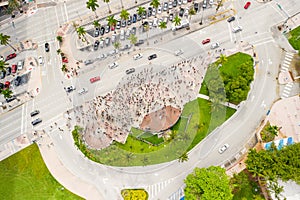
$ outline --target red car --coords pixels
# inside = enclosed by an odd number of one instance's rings
[[[244,7],[244,9],[248,9],[248,8],[251,4],[251,2],[247,2]]]
[[[206,39],[202,41],[202,44],[206,44],[210,42],[210,39]]]
[[[68,58],[66,57],[62,57],[62,62],[64,63],[68,63]]]
[[[16,73],[17,69],[17,65],[15,64],[13,64],[12,67],[12,73]]]
[[[7,81],[5,83],[5,87],[7,90],[10,86],[10,83],[11,82]]]
[[[13,53],[11,54],[6,57],[6,61],[14,58],[17,56],[15,53]]]
[[[100,76],[96,76],[98,77],[94,77],[90,79],[90,82],[93,83],[100,80]]]

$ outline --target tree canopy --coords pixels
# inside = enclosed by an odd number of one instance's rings
[[[184,190],[185,194],[185,198],[191,200],[199,200],[197,199],[206,200],[231,200],[233,196],[231,192],[230,184],[229,183],[230,181],[223,168],[214,166],[207,168],[195,168],[193,173],[189,174],[185,180],[186,186]]]
[[[280,150],[277,150],[276,146],[272,145],[270,150],[262,150],[258,152],[254,149],[249,151],[248,157],[246,161],[248,171],[253,173],[254,176],[258,176],[268,180],[273,180],[280,179],[284,181],[292,180],[299,184],[300,184],[300,159],[299,155],[300,149],[300,142],[292,145],[284,147]]]

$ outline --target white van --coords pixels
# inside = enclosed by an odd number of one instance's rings
[[[242,27],[240,26],[236,26],[238,27],[233,27],[232,33],[233,31],[233,33],[237,33],[241,31],[242,31]]]
[[[120,40],[124,40],[125,38],[125,32],[123,28],[120,33]]]
[[[172,29],[170,30],[174,31],[184,28],[190,27],[189,26],[189,21],[186,19],[182,19],[180,24],[177,26],[176,27],[174,22],[172,25]]]

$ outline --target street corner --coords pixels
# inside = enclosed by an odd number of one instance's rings
[[[70,30],[71,24],[67,23],[62,25],[61,25],[57,31],[57,35],[59,36],[64,37],[68,34]]]
[[[225,10],[221,12],[216,13],[216,14],[209,17],[210,21],[211,20],[210,24],[213,24],[227,19],[232,16],[236,15],[236,10],[234,8],[230,8],[230,9]]]
[[[26,39],[28,40],[21,41],[19,44],[19,46],[17,46],[17,50],[20,52],[27,50],[36,50],[38,48],[38,44],[34,42],[30,39]]]

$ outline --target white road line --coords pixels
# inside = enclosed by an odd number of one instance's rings
[[[285,60],[290,61],[293,59],[286,57]]]
[[[60,7],[62,15],[63,21],[64,24],[65,22],[64,13],[63,15],[64,11],[63,13],[63,9],[64,8]]]
[[[282,65],[286,67],[289,68],[289,65],[285,63]]]
[[[285,57],[289,58],[293,58],[295,56],[288,54],[286,54]]]
[[[54,9],[55,7],[55,13],[57,21],[57,25],[60,26],[59,20],[57,12],[57,9],[55,5]]]
[[[23,123],[24,119],[25,105],[24,103],[22,106],[22,110],[21,114],[22,112],[21,119],[21,136],[23,134],[23,130],[24,122]]]
[[[289,65],[291,62],[290,61],[284,60],[284,64],[285,63]]]
[[[273,44],[275,42],[273,38],[271,39],[270,39],[266,41],[258,43],[255,43],[252,45],[257,46],[261,45],[272,42]]]
[[[288,52],[286,52],[286,55],[294,56],[294,53]]]
[[[228,29],[230,37],[231,42],[233,42],[232,31],[231,30],[230,23],[227,23],[228,27]]]
[[[64,2],[64,7],[67,20],[67,23],[69,21],[67,9],[65,1]]]

